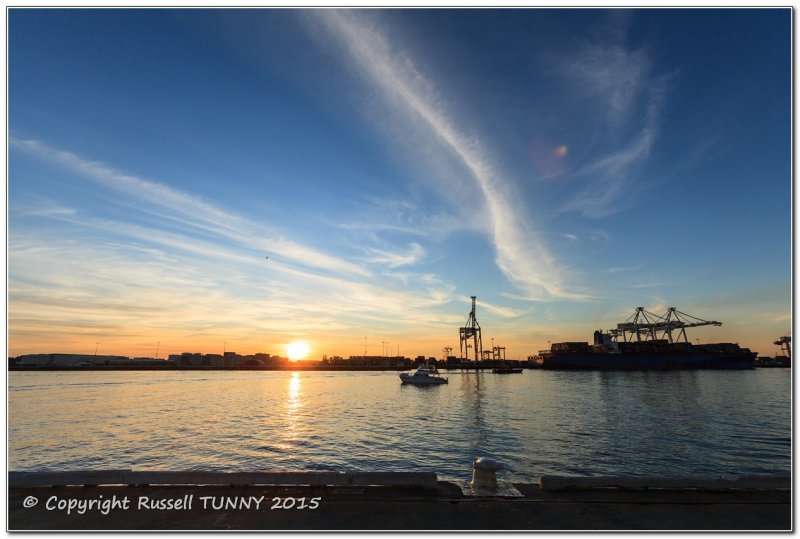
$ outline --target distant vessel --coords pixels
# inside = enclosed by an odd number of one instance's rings
[[[692,344],[686,337],[685,328],[709,325],[721,326],[721,322],[702,320],[685,314],[672,307],[665,316],[654,315],[639,307],[627,321],[617,325],[616,329],[604,332],[599,330],[594,332],[594,343],[580,342],[570,342],[552,343],[550,350],[544,350],[531,358],[536,367],[550,369],[644,370],[653,369],[753,369],[757,354],[734,343]],[[673,332],[677,332],[677,339],[673,339]]]
[[[434,366],[422,365],[412,374],[406,373],[401,373],[399,376],[403,384],[428,385],[444,384],[448,383],[448,380],[440,375]]]
[[[505,363],[493,368],[493,373],[502,374],[520,373],[524,370],[520,367],[513,367]]]

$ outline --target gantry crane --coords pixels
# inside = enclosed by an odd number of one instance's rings
[[[679,311],[674,307],[669,307],[665,316],[660,316],[645,310],[643,307],[637,307],[635,311],[624,323],[618,324],[616,329],[609,332],[615,337],[622,337],[623,342],[643,341],[665,339],[671,343],[676,342],[672,332],[677,330],[677,339],[689,343],[685,328],[710,325],[721,326],[722,322],[703,320]]]
[[[684,342],[689,342],[684,328],[707,326],[705,325],[721,326],[723,323],[716,321],[706,321],[681,312],[674,307],[670,307],[665,317],[667,325],[664,335],[668,337],[670,343],[674,342],[672,335],[672,329],[678,329],[678,339],[682,334]]]
[[[446,346],[442,349],[443,355],[443,361],[446,363],[451,355],[453,350],[451,346]]]
[[[787,358],[791,359],[791,336],[784,336],[775,341],[774,340],[774,344],[780,346],[782,351]]]
[[[461,358],[469,360],[470,358],[469,348],[472,348],[474,352],[473,357],[476,362],[480,361],[482,350],[482,346],[481,329],[475,315],[476,307],[476,296],[471,296],[472,304],[472,308],[470,312],[465,326],[459,328],[459,334]]]

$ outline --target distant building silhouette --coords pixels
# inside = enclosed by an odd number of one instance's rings
[[[272,367],[280,365],[288,361],[284,358],[264,353],[258,353],[251,355],[242,356],[234,352],[226,352],[222,355],[218,354],[205,354],[199,353],[185,352],[181,354],[174,354],[169,356],[169,360],[174,362],[176,366],[185,367],[215,367],[220,368],[227,367],[231,368],[244,367]]]
[[[164,360],[160,360],[149,358],[130,358],[125,356],[107,355],[81,354],[50,353],[52,354],[30,354],[17,357],[16,364],[20,366],[38,366],[42,367],[51,366],[75,366],[73,367],[106,365],[110,366],[119,365],[131,365],[164,364]]]

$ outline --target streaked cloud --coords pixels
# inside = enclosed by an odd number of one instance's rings
[[[492,304],[482,300],[476,300],[477,306],[503,318],[515,318],[528,313],[530,311],[524,310],[518,310]]]
[[[587,44],[576,54],[561,65],[564,75],[589,98],[596,100],[599,110],[604,110],[612,127],[618,127],[625,122],[629,121],[637,105],[638,97],[646,83],[651,63],[645,50],[629,50],[619,44],[601,43]]]
[[[470,220],[443,207],[434,209],[424,208],[406,199],[367,197],[351,215],[347,215],[344,222],[337,222],[331,224],[344,230],[360,232],[373,241],[380,242],[379,236],[383,233],[398,233],[438,242],[444,241],[454,233],[468,231],[481,231],[480,223]]]
[[[577,210],[589,217],[599,218],[615,213],[625,208],[626,196],[631,194],[635,187],[635,178],[636,167],[642,164],[649,155],[657,136],[659,116],[663,100],[663,82],[653,81],[651,87],[644,127],[639,130],[623,148],[594,160],[572,174],[576,177],[592,177],[592,187],[582,191],[564,206],[564,210]]]
[[[103,163],[91,161],[64,150],[53,148],[37,140],[23,140],[12,137],[8,143],[14,148],[67,168],[125,196],[122,200],[141,208],[143,204],[149,212],[153,206],[161,210],[160,217],[173,220],[214,235],[224,237],[256,250],[273,253],[303,265],[356,275],[369,276],[368,270],[354,263],[327,254],[290,240],[262,225],[224,211],[196,197],[172,188],[166,185],[121,172]]]
[[[664,282],[646,282],[644,283],[639,283],[630,285],[630,288],[636,289],[661,287],[674,285],[676,283]]]
[[[50,199],[39,197],[27,204],[23,203],[17,204],[13,208],[9,208],[9,212],[31,216],[43,217],[48,216],[56,216],[73,215],[76,213],[76,209],[58,203]]]
[[[378,264],[387,266],[391,268],[415,264],[424,258],[426,254],[425,250],[419,243],[411,243],[408,249],[403,251],[393,251],[370,248],[368,250],[370,254],[368,261],[372,264]]]
[[[658,138],[661,124],[661,115],[672,75],[658,75],[653,73],[653,63],[647,49],[630,49],[624,45],[625,26],[616,25],[605,38],[584,43],[576,52],[552,56],[549,61],[552,70],[559,74],[575,100],[587,100],[591,105],[591,129],[596,132],[593,151],[570,175],[572,179],[588,183],[563,205],[561,211],[577,211],[590,218],[599,218],[621,211],[632,201],[641,188],[639,174]]]
[[[449,116],[442,101],[436,97],[434,83],[423,74],[412,59],[391,47],[383,34],[354,13],[335,10],[319,10],[314,13],[346,52],[359,71],[372,84],[379,88],[385,104],[398,115],[410,115],[419,120],[426,135],[433,134],[438,142],[455,156],[470,173],[482,195],[489,218],[489,234],[496,251],[496,264],[508,279],[523,290],[527,299],[559,298],[582,299],[587,296],[565,285],[566,270],[560,266],[541,240],[536,230],[528,220],[525,210],[519,206],[515,186],[506,181],[494,165],[487,146],[475,136],[459,130],[456,120]],[[434,181],[449,181],[435,178]]]
[[[630,271],[635,271],[640,269],[644,266],[641,264],[633,266],[617,267],[613,267],[606,269],[606,272],[611,273],[623,272]]]
[[[374,330],[378,327],[391,328],[392,332],[425,324],[427,331],[445,332],[454,318],[443,307],[450,301],[453,287],[434,277],[409,275],[408,286],[392,287],[384,280],[372,282],[318,274],[281,264],[269,264],[239,255],[236,247],[210,244],[184,236],[179,250],[174,238],[146,228],[82,217],[84,222],[62,221],[61,232],[42,235],[15,231],[9,249],[12,258],[9,281],[9,329],[17,349],[42,346],[42,332],[48,335],[45,343],[65,351],[101,340],[108,351],[118,343],[120,353],[148,353],[129,349],[131,339],[162,339],[162,351],[208,350],[216,341],[240,339],[252,351],[280,352],[279,342],[289,333],[302,332],[318,340]],[[73,238],[75,230],[88,227],[100,228],[120,239],[91,242]],[[42,272],[43,261],[58,261],[49,272]],[[171,349],[183,341],[182,349]]]
[[[561,235],[566,239],[571,242],[577,241],[579,239],[577,235],[568,233],[565,233]]]

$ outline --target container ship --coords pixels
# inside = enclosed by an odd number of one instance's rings
[[[687,315],[672,307],[662,316],[656,315],[639,306],[632,316],[612,330],[594,332],[594,342],[568,342],[552,343],[550,350],[544,350],[529,358],[536,367],[550,369],[644,370],[654,369],[753,369],[757,353],[733,343],[693,344],[687,339],[686,328],[709,325],[722,326],[721,322],[704,320]]]

